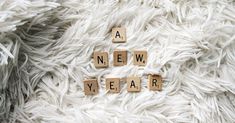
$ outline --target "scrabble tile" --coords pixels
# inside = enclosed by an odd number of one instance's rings
[[[133,56],[134,65],[145,66],[147,63],[147,51],[134,51],[134,58]]]
[[[125,50],[121,50],[119,51],[114,51],[113,56],[114,62],[113,60],[114,66],[122,66],[127,64],[127,51]]]
[[[119,27],[115,28],[112,28],[112,39],[113,43],[125,43],[126,41],[126,29],[123,27]]]
[[[148,78],[149,82],[148,83],[149,90],[155,91],[159,90],[158,91],[162,90],[162,77],[159,75],[153,74],[155,75],[149,75]]]
[[[128,77],[127,80],[127,91],[130,92],[139,92],[141,89],[141,81],[140,77]]]
[[[119,93],[120,91],[120,79],[118,78],[106,78],[106,90],[107,90],[112,93]]]
[[[94,95],[98,93],[98,89],[99,89],[98,83],[96,79],[87,79],[89,80],[84,80],[84,89],[85,95]]]
[[[93,53],[94,57],[93,55],[94,63],[95,67],[98,68],[107,68],[109,66],[108,53],[106,52],[95,52]]]

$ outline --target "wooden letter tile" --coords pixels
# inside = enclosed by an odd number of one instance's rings
[[[120,91],[120,79],[118,78],[106,78],[106,90],[107,90],[112,93],[119,93]]]
[[[112,62],[114,62],[114,66],[122,66],[127,64],[127,51],[126,50],[122,50],[120,51],[114,51],[113,56],[114,61]]]
[[[98,83],[96,79],[91,79],[87,80],[84,80],[84,87],[85,95],[94,95],[98,93],[98,87],[99,89]]]
[[[125,43],[126,41],[126,29],[124,27],[121,27],[117,28],[112,28],[112,41],[115,43]]]
[[[98,68],[107,68],[109,66],[108,53],[106,52],[94,52],[94,57],[93,55],[95,67]]]
[[[162,77],[159,75],[153,74],[155,75],[149,75],[148,77],[149,81],[148,84],[149,90],[156,91],[158,90],[159,92],[162,88]]]
[[[133,59],[134,61],[134,65],[145,66],[147,62],[147,51],[134,51],[134,55]]]
[[[141,81],[140,77],[128,77],[127,80],[127,91],[130,92],[139,92],[141,89]]]

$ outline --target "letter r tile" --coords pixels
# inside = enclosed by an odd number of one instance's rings
[[[160,75],[154,74],[153,75],[149,75],[148,77],[149,81],[148,84],[149,90],[156,91],[160,91],[162,88],[162,77]]]

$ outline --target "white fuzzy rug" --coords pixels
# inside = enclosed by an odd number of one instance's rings
[[[103,1],[75,0],[52,0],[48,1],[38,0],[0,0],[0,122],[47,123],[86,123],[90,122],[99,123],[149,122],[170,123],[180,122],[207,123],[235,123],[235,0],[171,0],[115,1],[107,0]],[[133,75],[142,76],[142,88],[140,93],[127,93],[126,84],[122,84],[121,93],[117,94],[106,93],[105,86],[105,77],[113,76],[118,77],[125,77]],[[109,52],[110,67],[106,69],[95,69],[91,56],[94,50]],[[162,91],[153,92],[147,89],[147,77],[148,73],[160,73],[164,79]],[[98,96],[85,96],[83,90],[83,79],[97,77],[100,87]],[[118,67],[112,67],[112,54],[114,49],[128,49],[128,62],[126,66]],[[146,67],[138,67],[133,65],[131,56],[132,50],[146,49],[148,53],[148,62]],[[127,43],[115,44],[111,42],[111,28],[123,25],[127,31]]]

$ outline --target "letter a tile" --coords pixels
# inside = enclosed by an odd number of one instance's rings
[[[156,91],[160,91],[162,88],[162,77],[159,75],[153,74],[155,75],[149,75],[148,77],[149,81],[148,84],[149,90]]]
[[[145,66],[147,63],[147,51],[134,51],[134,60],[133,58],[134,62],[134,65]]]
[[[127,91],[130,92],[139,92],[141,89],[141,81],[140,77],[128,77],[127,80]]]
[[[120,79],[118,78],[106,78],[106,90],[107,90],[112,93],[119,93],[120,91]]]
[[[109,66],[108,53],[106,52],[94,52],[94,57],[93,55],[94,60],[94,64],[96,68],[107,68]]]
[[[98,83],[96,79],[91,79],[87,80],[84,80],[84,89],[85,95],[94,95],[98,93],[98,87],[99,89]]]
[[[113,43],[125,43],[126,41],[126,29],[124,27],[121,27],[117,28],[112,28],[112,39]]]

